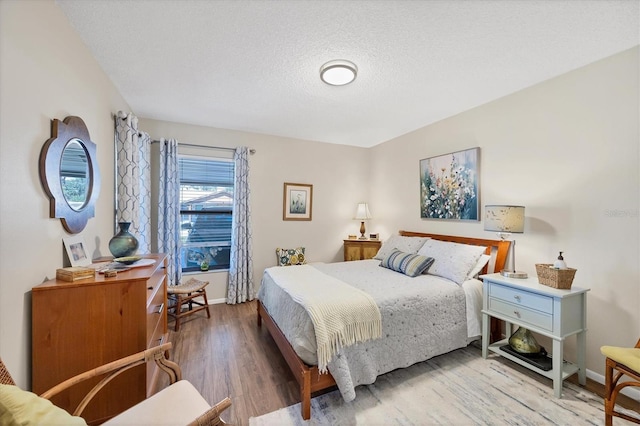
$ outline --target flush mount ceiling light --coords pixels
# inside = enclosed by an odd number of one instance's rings
[[[345,60],[334,60],[326,63],[320,68],[320,77],[326,84],[337,86],[345,85],[351,83],[357,77],[357,66],[352,62]]]

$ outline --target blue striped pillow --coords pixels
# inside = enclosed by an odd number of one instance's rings
[[[410,277],[415,277],[427,271],[434,262],[434,258],[415,254],[402,252],[394,248],[389,254],[382,259],[380,266],[402,273]]]

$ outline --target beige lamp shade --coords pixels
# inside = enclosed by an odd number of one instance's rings
[[[497,205],[485,205],[485,217],[484,228],[486,231],[490,231],[502,233],[524,233],[524,214],[525,206]]]
[[[356,214],[354,218],[354,219],[361,220],[367,220],[372,219],[372,217],[367,203],[359,203],[357,207]]]

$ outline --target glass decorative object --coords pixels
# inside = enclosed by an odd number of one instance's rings
[[[511,335],[508,341],[509,345],[516,351],[522,354],[537,354],[541,352],[541,347],[536,340],[532,333],[527,329],[523,327],[519,327],[517,331]]]
[[[129,232],[130,222],[119,222],[119,231],[109,242],[109,249],[114,258],[126,257],[135,254],[139,246],[138,240],[136,239],[134,235]]]

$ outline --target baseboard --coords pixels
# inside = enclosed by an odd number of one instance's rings
[[[226,303],[226,298],[221,298],[219,299],[209,299],[208,302],[209,305],[221,304]]]
[[[634,387],[625,387],[620,393],[628,397],[640,402],[640,388]],[[586,374],[587,378],[592,380],[603,385],[604,387],[605,382],[605,378],[604,376],[587,369]]]

